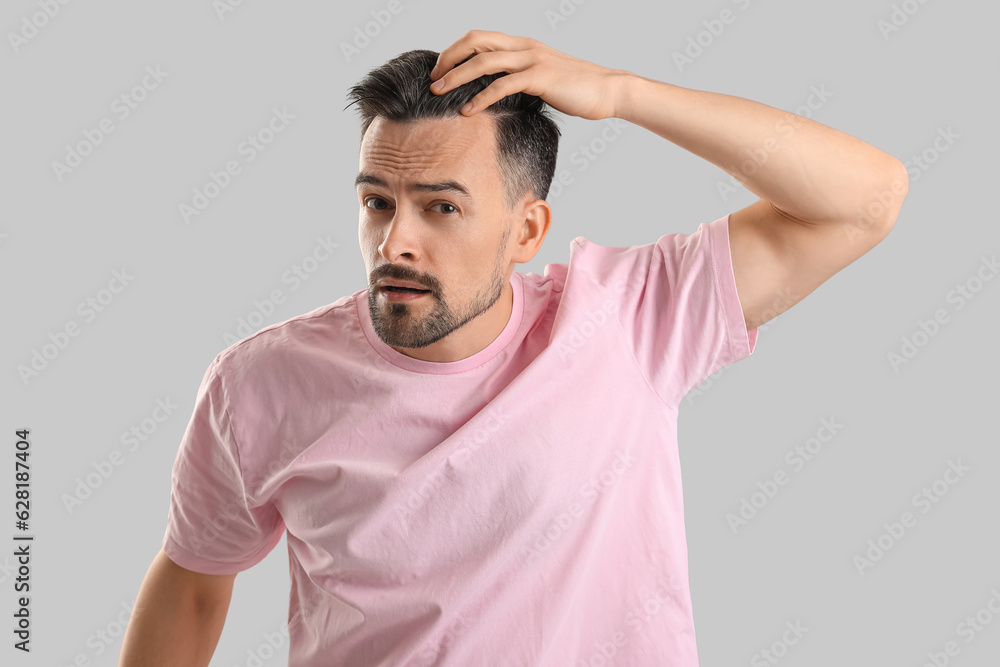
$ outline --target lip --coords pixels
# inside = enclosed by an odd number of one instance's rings
[[[378,282],[377,286],[381,289],[388,286],[404,287],[423,290],[428,289],[426,286],[411,281],[392,279],[385,279]]]
[[[413,293],[409,292],[397,292],[385,290],[380,288],[379,293],[385,298],[390,301],[408,301],[431,295],[430,292]]]

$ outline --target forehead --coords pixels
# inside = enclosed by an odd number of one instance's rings
[[[484,112],[471,117],[460,117],[403,122],[388,121],[381,117],[375,118],[366,132],[361,144],[359,160],[360,171],[378,176],[386,180],[398,178],[406,180],[418,174],[469,181],[495,180],[499,176],[495,161],[495,138],[493,120]]]

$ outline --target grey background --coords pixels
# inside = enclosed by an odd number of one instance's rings
[[[201,377],[238,322],[275,288],[286,298],[256,329],[324,305],[367,285],[357,240],[358,123],[345,91],[371,68],[410,48],[442,50],[472,28],[530,36],[573,56],[681,86],[739,96],[807,115],[897,156],[911,167],[909,196],[888,239],[762,329],[754,356],[720,372],[685,399],[680,426],[692,592],[702,665],[751,664],[796,621],[809,630],[780,661],[786,665],[921,664],[953,640],[961,651],[948,664],[998,665],[1000,617],[965,642],[957,626],[1000,594],[996,424],[1000,280],[987,281],[960,310],[947,296],[1000,250],[1000,231],[990,202],[996,188],[996,3],[722,1],[701,3],[563,2],[565,21],[549,22],[559,2],[490,4],[411,0],[349,61],[341,50],[388,2],[354,4],[246,1],[221,16],[211,3],[70,2],[15,51],[9,36],[40,10],[38,2],[16,0],[2,8],[2,209],[0,213],[0,282],[3,286],[2,441],[6,514],[0,570],[4,665],[116,665],[122,626],[164,532],[173,462]],[[571,158],[602,131],[602,123],[557,114],[562,132],[559,169],[570,169],[575,181],[550,201],[555,217],[543,248],[518,271],[542,273],[545,264],[567,262],[570,239],[580,235],[607,246],[651,243],[664,233],[686,232],[757,200],[748,190],[720,195],[727,173],[633,124],[583,171]],[[287,553],[284,538],[263,562],[237,577],[231,610],[212,665],[286,665]],[[32,654],[13,651],[13,430],[32,429]],[[244,168],[201,214],[185,224],[177,209],[232,158]],[[779,469],[791,480],[735,535],[725,518]],[[852,560],[907,510],[918,519],[879,561],[861,573]],[[51,166],[107,116],[115,129],[60,183]],[[253,162],[245,163],[236,146],[266,125],[275,106],[296,117]],[[799,472],[785,461],[786,452],[815,435],[825,416],[844,426]],[[146,66],[159,67],[167,77],[124,120],[112,112],[112,101],[141,82]],[[887,358],[942,308],[950,318],[910,361],[894,370]],[[672,57],[727,8],[736,19],[680,72]],[[958,460],[971,469],[924,515],[912,498]],[[340,248],[296,290],[281,277],[328,236]],[[25,384],[17,370],[73,320],[81,331]],[[150,418],[159,398],[179,406],[134,452],[123,448],[120,434]],[[90,323],[76,311],[122,268],[135,277]],[[117,448],[124,460],[82,503],[68,510],[64,499]],[[886,39],[878,26],[904,7],[914,13]],[[805,107],[813,86],[833,93],[817,109]],[[958,138],[943,151],[934,149],[935,136],[949,128]],[[935,161],[919,169],[912,157],[925,153]],[[268,637],[279,648],[268,658]]]

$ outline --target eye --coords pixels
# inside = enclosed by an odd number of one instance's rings
[[[447,202],[441,202],[430,207],[433,209],[439,207],[449,207],[439,212],[444,215],[454,215],[460,211],[454,205]],[[384,198],[376,196],[365,198],[364,203],[365,207],[375,211],[383,211],[388,210],[389,206],[381,207],[378,206],[374,207],[368,206],[372,201],[388,203]]]
[[[454,210],[452,212],[456,213],[459,211],[458,210],[455,206],[451,204],[446,202],[442,202],[442,203],[435,204],[432,208],[439,206],[442,206],[449,207]],[[446,212],[442,212],[446,215],[448,215],[451,213]]]
[[[380,201],[384,202],[387,201],[380,197],[371,197],[366,199],[365,198],[364,203],[367,208],[368,203],[372,201]],[[381,208],[377,208],[373,210],[386,210],[382,208]]]

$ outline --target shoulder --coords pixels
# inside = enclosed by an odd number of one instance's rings
[[[358,322],[356,299],[363,289],[312,310],[264,327],[229,346],[217,355],[216,361],[219,371],[229,374],[245,372],[251,368],[291,362],[297,357],[308,356],[309,352],[334,347],[345,338],[346,333],[357,328]]]

